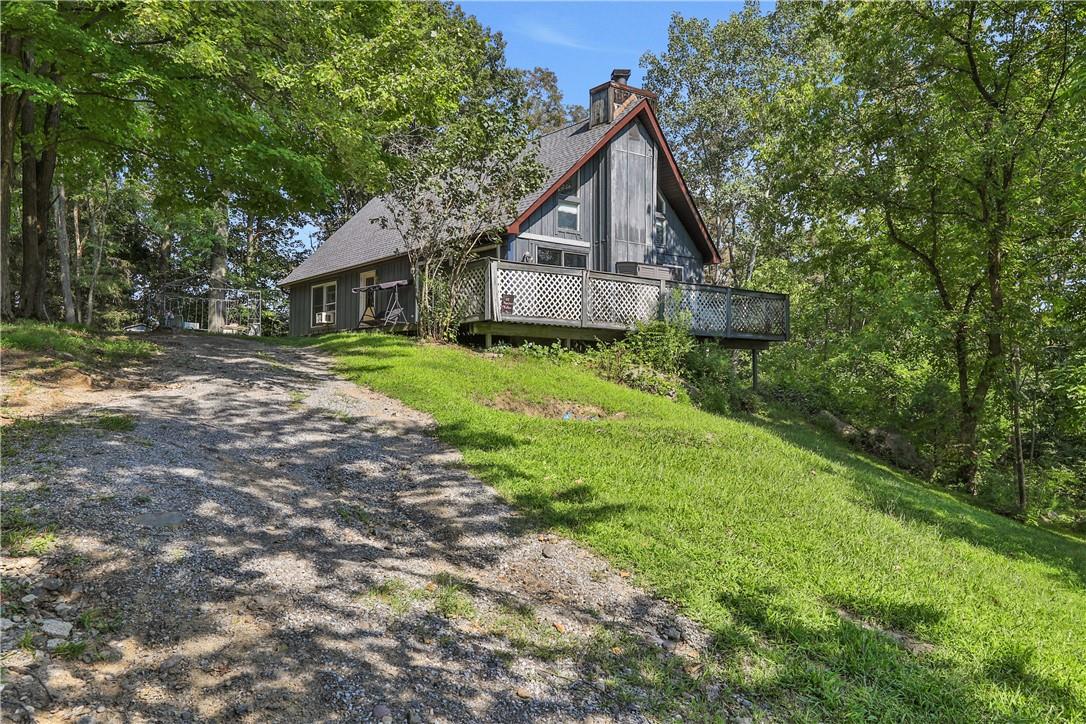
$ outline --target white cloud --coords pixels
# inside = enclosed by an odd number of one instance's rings
[[[597,50],[594,46],[589,45],[566,33],[543,23],[524,20],[518,23],[518,30],[525,35],[538,42],[567,48],[583,50]]]

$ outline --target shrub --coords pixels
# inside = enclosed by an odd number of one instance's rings
[[[608,346],[601,346],[587,355],[590,364],[601,376],[637,389],[674,398],[687,398],[683,377],[686,370],[686,357],[694,345],[694,338],[689,334],[689,321],[680,319],[672,321],[654,321],[641,324],[627,337]]]

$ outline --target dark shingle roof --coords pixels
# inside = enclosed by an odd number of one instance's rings
[[[333,234],[279,283],[284,286],[406,253],[404,241],[396,229],[386,229],[372,219],[388,215],[388,208],[381,197],[373,199]],[[589,128],[588,120],[577,121],[540,137],[538,141],[538,159],[547,171],[545,183],[533,194],[526,197],[518,203],[518,215],[530,206],[566,172],[594,147],[597,142],[629,112],[628,107],[612,121]]]

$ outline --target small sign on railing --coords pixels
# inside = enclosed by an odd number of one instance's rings
[[[515,294],[502,294],[500,301],[500,310],[502,314],[512,314],[514,310]]]

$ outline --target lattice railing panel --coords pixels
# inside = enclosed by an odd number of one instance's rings
[[[733,293],[732,306],[732,333],[783,336],[787,334],[786,313],[786,299],[759,295],[746,295],[737,290]]]
[[[596,322],[628,325],[634,322],[655,319],[659,312],[659,285],[596,278],[590,278],[590,321]]]
[[[689,313],[691,318],[691,327],[694,332],[712,332],[723,333],[727,328],[727,291],[685,286],[678,286],[677,292],[670,290],[666,308],[670,316],[676,316],[683,311]]]
[[[543,320],[580,321],[581,316],[582,279],[580,275],[575,275],[533,270],[498,268],[499,300],[502,305],[502,315],[535,318]],[[511,312],[505,307],[511,295]]]
[[[482,264],[475,264],[465,269],[458,284],[459,288],[457,292],[457,312],[460,319],[481,318],[485,315],[486,274],[487,268]]]

